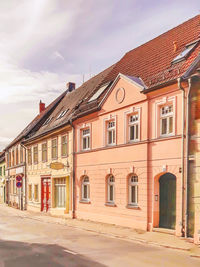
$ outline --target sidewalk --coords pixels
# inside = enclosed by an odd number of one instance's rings
[[[66,225],[70,227],[76,228],[97,233],[109,236],[115,238],[124,239],[122,240],[138,242],[160,246],[168,248],[182,250],[187,252],[193,257],[200,257],[200,246],[195,245],[187,240],[183,238],[179,238],[173,235],[164,233],[154,232],[147,232],[139,230],[107,224],[89,221],[74,219],[70,219],[54,217],[41,213],[29,211],[23,211],[17,210],[13,208],[10,208],[4,205],[1,205],[2,208],[5,207],[5,209],[11,211],[17,215],[21,217],[28,218],[35,220],[41,221],[47,223]]]

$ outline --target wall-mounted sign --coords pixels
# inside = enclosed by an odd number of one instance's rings
[[[22,186],[22,182],[17,182],[16,185],[17,188],[21,188]]]
[[[64,164],[60,162],[55,162],[50,164],[50,168],[56,170],[64,169]]]
[[[17,175],[16,177],[16,181],[20,182],[22,179],[22,175]]]

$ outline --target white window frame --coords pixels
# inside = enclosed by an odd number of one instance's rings
[[[130,109],[125,112],[124,113],[124,144],[128,143],[132,143],[137,142],[141,140],[141,107],[131,107]],[[138,138],[133,140],[130,140],[130,126],[132,126],[129,122],[130,117],[136,115],[137,113],[138,119],[137,124],[138,122]]]
[[[134,174],[133,174],[129,176],[128,181],[128,205],[137,206],[138,206],[138,180],[138,176]],[[136,200],[134,203],[132,200],[132,187],[135,187]],[[137,178],[137,181],[134,180],[136,180]]]
[[[84,201],[89,202],[90,200],[90,181],[88,176],[86,175],[82,178],[82,182],[81,195],[81,200]],[[85,185],[87,188],[87,196],[86,198],[84,197],[85,193],[84,195]]]
[[[109,203],[114,204],[115,202],[115,177],[113,175],[109,175],[107,179],[107,203]],[[110,198],[110,189],[111,185],[113,188],[113,199]]]
[[[174,131],[173,126],[174,128],[174,124],[172,121],[172,130],[171,134],[169,131],[170,119],[171,117],[173,121],[174,119],[174,117],[173,104],[170,104],[162,106],[160,108],[160,136],[165,137],[165,136],[169,136],[173,135]],[[162,133],[162,122],[165,118],[167,122],[166,133]],[[167,111],[171,108],[172,106],[172,111]]]
[[[86,123],[79,125],[77,128],[77,148],[78,152],[85,151],[87,151],[91,149],[92,147],[92,130],[91,123]],[[90,147],[89,149],[85,149],[83,150],[82,134],[82,131],[86,129],[89,129],[90,131]]]
[[[81,130],[81,135],[82,149],[83,151],[88,150],[90,150],[90,128],[86,128]],[[86,141],[86,146],[85,148],[83,147],[84,143],[84,138]],[[88,132],[84,134],[84,132],[86,132],[87,130]]]
[[[140,125],[139,118],[139,114],[137,113],[135,113],[128,116],[128,138],[129,142],[134,142],[139,141],[139,129]],[[134,127],[134,136],[136,136],[136,128],[137,130],[137,138],[131,139],[131,128]],[[131,122],[131,118],[136,119],[132,121]]]
[[[107,146],[111,146],[116,145],[116,124],[115,120],[111,120],[107,122],[107,133],[106,131],[107,137]],[[109,143],[109,133],[111,133],[112,141],[113,142]]]
[[[54,178],[54,205],[56,209],[65,209],[66,207],[66,179],[65,177],[57,177],[59,178]],[[58,206],[56,204],[57,200],[56,199],[56,190],[58,187],[59,193],[63,192],[61,193],[63,194],[59,194],[59,198],[58,203],[62,203],[62,205]],[[65,182],[63,183],[59,183],[59,182],[57,183],[58,180],[63,181]],[[63,193],[64,191],[64,195]]]
[[[163,137],[165,136],[161,136],[160,123],[160,108],[165,105],[173,105],[173,133],[167,136],[174,136],[176,133],[176,127],[177,123],[176,122],[177,118],[176,113],[177,99],[177,95],[169,97],[164,97],[161,99],[155,101],[155,104],[153,112],[155,113],[151,115],[155,116],[154,118],[155,118],[153,123],[154,123],[155,134],[154,135],[155,138]]]
[[[117,116],[115,115],[111,115],[110,113],[109,117],[103,119],[103,145],[104,147],[109,146],[113,146],[117,145]],[[115,142],[111,144],[108,144],[108,124],[113,121],[115,122],[115,128],[114,126],[112,130],[116,131],[115,132]]]

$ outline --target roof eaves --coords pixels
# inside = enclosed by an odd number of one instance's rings
[[[193,72],[194,72],[199,65],[200,63],[200,53],[199,53],[195,60],[193,62],[189,67],[186,72],[182,75],[182,79],[184,79],[184,80],[188,78],[192,73]]]

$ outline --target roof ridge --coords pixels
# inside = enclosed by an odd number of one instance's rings
[[[192,20],[196,20],[199,16],[199,27],[200,25],[200,14],[197,15],[191,18],[186,21],[183,22],[172,28],[171,28],[168,30],[153,38],[144,43],[143,43],[140,45],[130,50],[124,54],[124,56],[135,50],[147,45],[153,41],[159,38],[164,35],[168,34],[171,31],[173,31],[178,28],[192,21]]]

